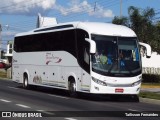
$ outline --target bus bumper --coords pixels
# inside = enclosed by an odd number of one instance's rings
[[[100,85],[96,83],[92,82],[91,89],[90,88],[90,93],[101,94],[128,94],[133,95],[131,94],[135,95],[139,94],[140,90],[141,84],[137,85],[138,86],[124,87],[116,87],[106,86]]]

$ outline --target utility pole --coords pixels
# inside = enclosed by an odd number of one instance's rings
[[[94,13],[96,11],[97,3],[98,2],[95,2],[94,7]]]
[[[122,16],[122,0],[120,0],[120,19]]]

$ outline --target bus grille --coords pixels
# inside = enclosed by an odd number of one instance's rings
[[[132,84],[113,84],[107,83],[107,86],[112,87],[132,87]]]

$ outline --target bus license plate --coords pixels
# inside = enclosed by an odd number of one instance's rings
[[[116,88],[115,91],[115,93],[123,93],[124,91],[124,89],[120,88]]]

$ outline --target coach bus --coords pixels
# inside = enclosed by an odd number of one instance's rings
[[[13,71],[12,75],[13,81],[17,82],[22,84],[24,88],[28,88],[29,85],[48,87],[68,90],[70,94],[74,96],[77,92],[82,92],[96,94],[115,94],[136,95],[139,93],[142,79],[142,67],[140,54],[139,47],[139,43],[136,34],[131,29],[124,26],[107,23],[89,22],[72,22],[68,23],[58,24],[57,25],[49,27],[38,28],[28,32],[20,33],[15,36],[14,45],[12,67]],[[147,47],[147,55],[150,56],[151,50],[149,44]],[[145,46],[142,42],[141,44]]]

